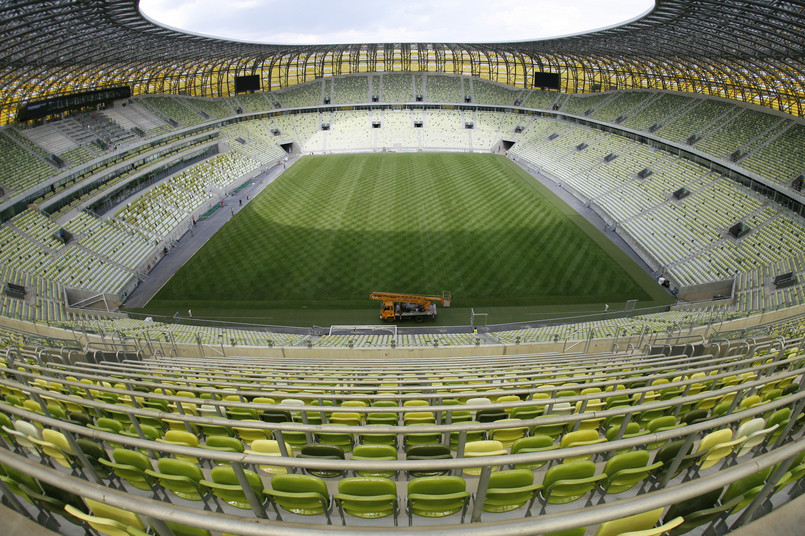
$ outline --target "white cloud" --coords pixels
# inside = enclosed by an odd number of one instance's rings
[[[500,42],[539,39],[588,31],[617,24],[646,12],[653,6],[653,0],[512,0],[499,4],[477,0],[355,0],[345,3],[334,0],[233,0],[141,0],[140,8],[146,16],[163,24],[191,32],[237,40],[284,44],[415,42]]]

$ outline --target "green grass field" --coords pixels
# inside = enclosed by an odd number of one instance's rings
[[[497,155],[452,154],[375,154],[304,157],[249,203],[185,264],[148,304],[144,311],[162,315],[193,308],[194,316],[272,323],[376,323],[379,303],[367,299],[372,291],[427,293],[452,292],[454,312],[440,311],[441,322],[467,324],[468,308],[501,310],[514,306],[512,314],[527,314],[527,310],[600,310],[600,304],[640,300],[639,306],[652,306],[671,301],[645,272],[578,214],[509,160]],[[511,321],[505,314],[488,322]]]

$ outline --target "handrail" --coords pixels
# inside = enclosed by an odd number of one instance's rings
[[[447,525],[416,527],[383,527],[383,530],[401,536],[420,536],[425,533],[433,534],[435,529],[441,534],[449,535],[461,533],[476,536],[506,536],[538,534],[569,529],[583,525],[587,526],[658,508],[695,497],[784,462],[790,462],[805,446],[805,437],[741,463],[685,483],[607,504],[512,521],[471,523],[459,525]],[[276,521],[223,514],[163,502],[95,484],[51,468],[32,463],[29,459],[0,449],[0,458],[2,462],[35,478],[75,494],[154,518],[225,532],[234,532],[247,536],[315,536],[323,533],[376,532],[379,527],[352,526],[343,528],[299,523],[290,524]]]
[[[690,385],[712,382],[714,387],[718,380],[736,375],[773,369],[800,361],[799,355],[791,358],[733,370],[711,375],[658,385],[647,385],[642,387],[563,397],[552,397],[545,399],[535,399],[489,404],[434,405],[422,406],[396,406],[392,407],[378,406],[348,406],[348,411],[360,413],[385,412],[402,413],[420,411],[454,411],[499,408],[513,408],[525,406],[550,406],[559,401],[572,403],[595,399],[604,399],[614,396],[632,395],[677,387],[686,388]],[[190,398],[154,393],[145,393],[131,389],[122,389],[78,382],[61,378],[59,383],[85,391],[89,389],[119,395],[165,400],[176,403],[190,403],[239,408],[244,407],[259,409],[276,409],[289,410],[289,406],[248,402],[238,402]],[[251,396],[284,394],[294,398],[316,400],[327,397],[354,399],[384,399],[428,398],[433,399],[452,398],[474,394],[472,390],[462,393],[434,393],[406,395],[363,395],[359,394],[341,395],[318,393],[313,394],[252,391],[236,391],[230,394]],[[721,394],[740,391],[747,386],[763,385],[770,379],[764,375],[763,380],[757,380],[715,390],[704,391],[687,399],[676,398],[671,401],[695,401]],[[294,407],[293,411],[330,413],[336,411],[345,411],[344,406],[308,406]],[[174,389],[175,386],[143,382],[136,385],[160,389]],[[75,401],[74,397],[46,390],[42,394],[55,398],[68,397],[64,401]],[[18,369],[15,373],[24,378],[38,378],[42,376]],[[737,365],[758,361],[758,357],[732,362]],[[783,378],[798,375],[796,371],[781,372]],[[522,390],[508,389],[504,393],[516,394]],[[102,381],[109,381],[109,377],[97,377]],[[540,423],[547,423],[544,416]],[[559,390],[555,386],[552,391]]]
[[[458,468],[500,464],[504,457],[456,458],[452,460],[414,461],[386,461],[380,462],[345,460],[333,461],[251,455],[221,452],[200,448],[173,445],[91,429],[0,402],[0,406],[8,413],[80,435],[124,444],[128,446],[223,461],[232,461],[293,467],[320,467],[328,469],[394,469],[398,470],[413,469]],[[658,441],[664,441],[702,432],[800,402],[805,399],[805,388],[796,393],[744,410],[679,428],[591,445],[524,454],[510,454],[505,457],[506,463],[527,463],[560,459],[574,454],[599,453],[624,448],[631,448]],[[630,406],[597,412],[516,421],[512,423],[464,423],[436,425],[417,425],[415,432],[406,426],[373,425],[371,429],[363,428],[363,433],[435,433],[481,431],[491,429],[558,423],[632,413],[636,408]],[[248,424],[247,428],[271,431],[299,431],[339,433],[356,433],[361,427],[342,425],[309,425],[293,423],[267,423],[260,421],[242,421],[223,418],[198,417],[122,406],[95,401],[88,405],[99,409],[124,410],[130,415],[142,415],[194,423],[230,426]],[[646,404],[644,408],[664,407],[658,402]],[[30,388],[39,395],[42,390]]]
[[[486,383],[456,383],[452,388],[460,388],[470,392],[475,389],[481,391],[496,387],[508,387],[507,391],[513,394],[536,392],[545,384],[556,390],[561,389],[561,385],[556,385],[556,379],[547,376],[543,378],[534,378],[521,381],[504,381],[505,377],[485,377],[499,381],[498,385]],[[451,384],[441,384],[437,382],[424,384],[419,380],[398,380],[395,386],[382,386],[382,380],[365,381],[365,387],[377,391],[387,391],[396,398],[421,398],[422,394],[414,393],[408,394],[394,392],[403,389],[421,388],[433,389],[434,393],[427,393],[433,398],[444,398],[455,397],[457,393],[435,392],[451,388]],[[723,360],[692,358],[686,358],[682,361],[695,361],[698,366],[690,371],[701,372],[710,372],[721,369],[727,363],[732,365],[767,360],[768,358],[752,357],[741,359],[727,358]],[[614,375],[627,374],[632,378],[634,373],[633,366],[640,363],[630,363],[631,367],[627,370],[583,376],[587,380],[601,378],[605,380],[597,382],[585,382],[585,387],[602,387],[613,386],[622,383],[622,379],[618,378],[606,380]],[[226,386],[231,394],[242,394],[255,397],[258,393],[283,393],[278,388],[267,391],[254,390],[254,382],[227,382]],[[129,377],[135,376],[155,377],[164,381],[186,380],[186,376],[158,376],[154,374],[131,373],[131,367],[121,370],[108,364],[99,366],[106,369],[106,374],[125,373]],[[347,385],[335,386],[332,380],[323,380],[305,379],[300,387],[313,391],[320,385],[333,391],[349,389]],[[366,395],[358,392],[349,394],[332,392],[327,395],[336,398],[364,398],[381,399],[386,397],[382,394]],[[650,380],[676,377],[685,372],[678,370],[644,375],[641,379]],[[110,380],[107,376],[89,374],[86,367],[61,367],[65,370],[80,371],[84,377],[106,381]],[[264,378],[266,382],[272,381],[276,387],[284,387],[295,388],[295,383],[280,379]],[[299,399],[314,399],[320,397],[323,393],[302,393],[295,393]],[[208,383],[217,388],[222,384],[211,379],[201,380],[195,377],[191,380],[196,384]],[[210,392],[203,388],[188,385],[181,388],[193,392]],[[359,384],[351,388],[358,391],[363,387],[364,381],[356,378],[348,381]],[[140,382],[152,387],[162,387],[160,382]],[[662,363],[665,367],[678,365],[667,361]],[[483,382],[483,377],[475,377],[472,381]],[[522,385],[529,387],[520,390],[512,388]],[[718,375],[708,375],[708,378],[723,377]],[[243,390],[234,389],[239,386],[248,387]]]

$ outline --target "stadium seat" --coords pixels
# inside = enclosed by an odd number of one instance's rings
[[[397,448],[387,445],[357,445],[354,449],[350,459],[358,461],[364,460],[385,461],[390,461],[397,460]],[[376,477],[391,478],[396,476],[396,471],[386,470],[355,470],[356,475],[364,477]]]
[[[643,513],[637,514],[616,520],[602,523],[596,533],[596,536],[660,536],[667,533],[670,530],[680,525],[684,521],[682,517],[676,517],[672,519],[660,526],[656,527],[655,526],[662,514],[664,507]]]
[[[527,437],[518,439],[513,444],[511,448],[511,454],[518,454],[547,451],[559,448],[551,437],[546,435],[534,435]],[[516,464],[514,468],[521,469],[536,469],[550,462],[542,462],[536,462],[521,464]]]
[[[158,472],[147,468],[144,472],[163,487],[182,499],[193,501],[206,501],[207,491],[199,484],[203,478],[202,470],[197,465],[185,460],[168,458],[160,458],[157,462]]]
[[[324,514],[327,518],[327,523],[330,524],[330,496],[325,482],[316,476],[296,474],[277,474],[272,478],[271,483],[272,488],[263,490],[270,499],[279,517],[279,511],[278,507],[295,514],[308,516]]]
[[[575,501],[586,495],[595,488],[598,482],[607,477],[603,474],[595,475],[595,463],[587,460],[583,461],[566,462],[550,467],[545,474],[540,491],[540,500],[543,506],[541,514],[543,514],[548,504],[563,504]]]
[[[220,465],[212,468],[210,475],[211,480],[201,479],[200,484],[208,489],[219,499],[225,503],[240,509],[248,510],[252,507],[243,488],[239,482],[231,466]],[[244,469],[244,473],[255,496],[258,502],[262,503],[264,499],[263,488],[260,478],[257,474],[250,470]]]
[[[336,445],[318,444],[304,446],[296,457],[301,458],[312,458],[328,460],[341,460],[345,459],[345,454],[342,448]],[[309,474],[322,478],[334,478],[343,475],[344,470],[332,469],[305,468]]]
[[[483,510],[487,512],[506,512],[517,509],[528,503],[527,513],[529,511],[541,486],[534,483],[534,474],[528,469],[515,469],[493,473],[490,478],[483,506]]]
[[[406,459],[411,460],[427,460],[450,459],[453,457],[449,446],[438,444],[432,444],[430,445],[416,445],[412,446],[406,450]],[[409,470],[408,475],[415,477],[437,476],[446,474],[449,470],[445,469],[429,469],[427,470]]]
[[[243,452],[247,454],[260,454],[272,456],[282,456],[279,443],[274,440],[259,439],[252,442],[251,447]],[[287,473],[287,469],[282,466],[261,465],[257,467],[263,471],[270,474],[282,474]],[[287,455],[292,456],[292,450],[290,444],[286,443],[284,444]]]
[[[375,519],[392,515],[396,527],[398,507],[397,489],[395,483],[390,479],[378,477],[352,477],[340,480],[338,484],[338,493],[334,494],[334,499],[339,508],[342,524],[346,525],[345,513],[357,517],[367,519]]]
[[[471,495],[466,489],[466,483],[461,477],[453,476],[430,476],[413,479],[408,483],[407,496],[407,508],[410,526],[413,522],[413,515],[428,517],[444,517],[461,512],[461,522],[463,523],[468,503]]]
[[[642,450],[619,453],[607,461],[602,472],[607,476],[599,484],[602,491],[602,501],[604,494],[618,494],[627,491],[646,479],[663,465],[661,461],[648,465],[649,459],[649,452]]]

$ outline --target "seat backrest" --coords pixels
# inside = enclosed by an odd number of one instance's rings
[[[600,438],[598,432],[595,430],[579,430],[566,433],[561,440],[561,447],[564,448],[570,447],[576,444],[583,443],[587,443],[601,439]]]
[[[731,440],[733,435],[732,430],[728,429],[723,429],[721,430],[717,430],[706,435],[702,439],[697,450],[698,453],[703,453],[719,444],[727,442]]]
[[[374,458],[397,459],[397,450],[395,447],[388,445],[379,445],[366,444],[362,445],[359,445],[354,448],[352,458]]]
[[[452,458],[451,450],[448,446],[439,444],[425,444],[423,445],[411,445],[406,451],[406,459],[412,460],[435,459],[445,459]]]
[[[396,498],[397,490],[395,482],[391,479],[379,477],[352,477],[339,480],[338,489],[340,493],[362,496],[394,495]]]
[[[594,475],[596,467],[594,463],[588,460],[580,461],[566,462],[549,468],[546,473],[543,482],[545,486],[551,485],[562,480],[571,480],[575,479],[588,478]]]
[[[182,476],[189,478],[197,482],[203,478],[203,474],[199,466],[185,460],[170,458],[160,458],[157,462],[157,466],[160,473]]]
[[[309,492],[313,492],[328,496],[327,484],[320,478],[312,475],[298,474],[278,474],[272,477],[271,485],[274,490],[289,492],[299,492],[304,493]]]
[[[441,495],[461,492],[466,490],[466,483],[463,478],[456,476],[433,476],[429,477],[422,477],[409,481],[408,486],[408,494],[418,494]]]
[[[124,448],[115,448],[112,453],[112,456],[116,463],[132,466],[142,471],[148,469],[152,469],[151,460],[146,456],[138,451],[129,450]]]
[[[197,435],[183,430],[168,430],[165,434],[165,440],[174,443],[180,443],[188,446],[199,447],[199,440]]]
[[[233,452],[244,452],[244,446],[241,440],[237,438],[226,436],[212,435],[206,437],[205,447],[212,449]],[[254,449],[254,444],[258,441],[264,441],[262,440],[255,440],[252,444],[252,449]]]
[[[634,451],[624,452],[616,455],[606,462],[603,472],[610,477],[622,470],[643,467],[647,465],[650,457],[648,452],[644,450]]]
[[[596,532],[596,536],[619,536],[625,533],[649,529],[655,526],[659,520],[663,512],[664,508],[660,508],[646,512],[602,523]]]
[[[514,469],[495,472],[491,474],[488,487],[491,488],[516,488],[530,486],[534,480],[534,475],[532,471],[524,469]]]
[[[464,453],[465,456],[469,454],[484,455],[486,454],[491,455],[500,454],[500,451],[504,450],[502,442],[495,440],[482,440],[478,441],[471,441],[466,443]]]
[[[86,503],[95,516],[115,520],[127,526],[131,526],[143,530],[146,528],[141,518],[137,514],[96,501],[86,498],[84,499]]]
[[[541,434],[537,434],[533,436],[517,439],[513,444],[511,450],[512,454],[525,450],[534,449],[546,449],[555,447],[553,438],[547,435]]]

